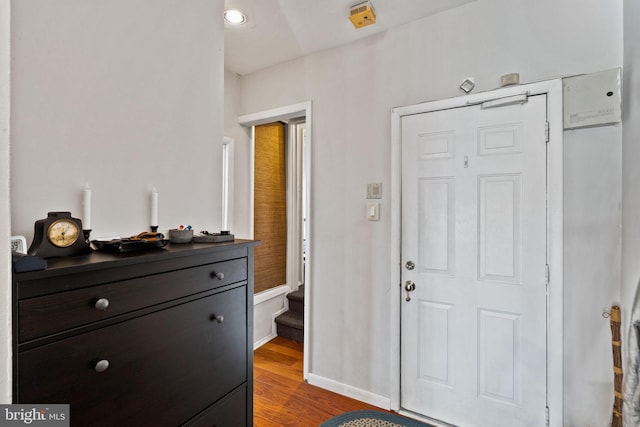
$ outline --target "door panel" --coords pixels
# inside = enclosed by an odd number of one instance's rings
[[[491,310],[480,309],[478,330],[479,334],[479,373],[479,392],[480,396],[502,400],[509,403],[516,404],[520,403],[519,391],[521,387],[519,381],[521,377],[520,372],[516,372],[520,358],[520,341],[519,314],[503,313]]]
[[[423,356],[419,360],[419,378],[440,383],[452,387],[452,370],[453,364],[449,362],[452,360],[453,341],[449,339],[451,332],[451,327],[454,309],[452,305],[426,301],[420,301],[418,317],[419,337],[419,353]]]
[[[497,176],[482,176],[478,178],[479,184],[479,237],[480,243],[478,249],[480,272],[479,280],[501,281],[513,284],[521,284],[521,255],[522,251],[521,242],[522,227],[521,220],[521,184],[520,175],[499,175]]]
[[[451,178],[438,178],[434,179],[421,179],[419,183],[419,231],[421,236],[420,243],[420,264],[425,271],[437,272],[453,274],[455,263],[455,244],[454,239],[455,211],[454,199],[455,195],[455,181]]]
[[[403,269],[402,282],[413,281],[417,287],[401,305],[401,404],[404,409],[462,426],[521,426],[544,425],[546,401],[546,288],[545,274],[547,254],[546,167],[545,123],[546,119],[546,95],[530,96],[526,104],[490,109],[473,106],[406,116],[402,120],[402,265],[411,260],[417,265],[414,270]]]

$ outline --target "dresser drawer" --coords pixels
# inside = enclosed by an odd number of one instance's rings
[[[121,425],[179,425],[186,422],[232,390],[242,386],[248,380],[247,355],[247,286],[240,286],[220,293],[176,306],[22,352],[17,355],[21,373],[18,385],[18,403],[39,402],[70,402],[71,418],[75,425],[110,426]],[[108,367],[100,373],[95,369],[99,360],[108,361]],[[242,398],[237,397],[230,404],[234,409]]]
[[[183,425],[185,427],[235,427],[247,425],[247,387],[244,386],[236,390],[196,417]],[[250,425],[254,425],[251,421]]]
[[[21,300],[18,303],[18,316],[19,342],[24,342],[75,327],[102,320],[118,315],[230,284],[247,280],[247,265],[246,258],[232,260],[142,277],[60,293]]]

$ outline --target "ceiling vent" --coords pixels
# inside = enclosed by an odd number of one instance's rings
[[[366,0],[366,2],[355,5],[351,7],[350,12],[350,19],[352,23],[356,29],[376,23],[376,15],[374,10],[370,2]]]

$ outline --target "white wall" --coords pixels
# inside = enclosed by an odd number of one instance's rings
[[[234,214],[232,231],[236,237],[245,238],[253,238],[250,234],[250,207],[248,197],[251,178],[250,168],[248,161],[250,154],[250,129],[240,126],[237,119],[240,114],[239,105],[241,98],[241,85],[239,76],[226,70],[224,74],[224,135],[234,139],[235,158],[239,159],[234,164],[234,185],[237,190],[234,195]]]
[[[310,374],[385,398],[390,396],[389,324],[390,194],[390,111],[392,107],[459,95],[458,86],[465,77],[475,76],[478,91],[496,88],[500,75],[519,71],[523,83],[608,69],[622,66],[622,0],[610,2],[567,0],[545,0],[534,2],[519,0],[480,0],[356,42],[241,77],[241,115],[310,100],[314,101],[312,164],[313,261],[311,299],[313,341],[311,345]],[[620,244],[619,240],[620,164],[621,126],[567,132],[565,166],[568,176],[565,185],[567,221],[580,221],[566,233],[565,316],[565,426],[605,425],[609,420],[612,398],[610,349],[608,323],[601,318],[601,310],[619,297]],[[365,215],[365,191],[367,182],[383,182],[381,222],[367,222]],[[580,255],[585,248],[591,251],[586,258]]]
[[[9,172],[10,104],[9,100],[10,90],[10,69],[9,65],[10,59],[10,0],[0,0],[0,242],[7,242],[10,235],[9,182]],[[0,403],[6,404],[11,402],[11,314],[10,247],[6,245],[0,245],[0,295],[0,344],[1,351],[0,355]]]
[[[219,229],[221,210],[220,181],[220,145],[223,134],[223,49],[222,0],[136,0],[111,0],[107,2],[95,0],[23,0],[13,3],[9,14],[9,0],[0,0],[0,241],[7,241],[9,232],[25,235],[30,243],[35,220],[45,217],[48,211],[69,210],[79,217],[81,188],[88,183],[93,190],[93,236],[125,236],[145,230],[149,225],[149,192],[154,186],[160,193],[160,229],[165,230],[188,222],[197,227]],[[10,401],[10,299],[8,248],[0,245],[0,343],[0,402]],[[11,201],[9,205],[9,140],[8,63],[9,15],[11,20]]]
[[[609,320],[602,317],[602,313],[609,310],[611,303],[620,303],[620,265],[621,235],[620,230],[621,200],[621,171],[622,167],[621,146],[622,126],[618,125],[568,131],[564,133],[564,263],[565,267],[564,316],[564,384],[565,426],[606,426],[610,417],[613,400],[613,378],[611,350],[611,336]]]
[[[638,95],[640,88],[640,4],[633,0],[624,0],[624,80],[625,96],[623,100],[623,204],[622,219],[623,223],[622,278],[623,350],[625,350],[624,341],[627,337],[632,306],[640,281],[640,193],[637,186],[640,181],[640,99]]]
[[[275,322],[275,318],[288,310],[288,303],[286,295],[290,290],[289,286],[284,285],[257,294],[254,299],[254,326],[253,347],[255,349],[268,342],[277,336],[277,326]]]
[[[12,233],[26,235],[31,242],[34,220],[46,217],[47,211],[68,210],[76,216],[81,216],[81,189],[88,184],[93,190],[92,237],[132,235],[149,228],[150,222],[149,193],[155,187],[159,193],[159,219],[161,232],[182,224],[192,224],[196,230],[207,229],[219,230],[221,225],[220,148],[223,131],[223,28],[221,20],[223,0],[136,0],[59,0],[22,0],[12,4],[12,153],[11,192]]]

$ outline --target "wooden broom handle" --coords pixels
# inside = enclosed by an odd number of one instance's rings
[[[611,307],[610,316],[610,324],[612,336],[613,369],[614,375],[614,401],[612,411],[612,416],[611,427],[622,427],[622,407],[623,403],[622,384],[623,373],[622,368],[621,345],[621,336],[620,331],[621,315],[619,306],[615,305]]]

